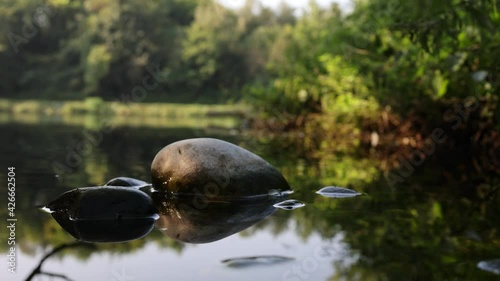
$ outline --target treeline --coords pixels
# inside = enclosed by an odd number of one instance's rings
[[[368,112],[372,109],[387,108],[405,114],[410,108],[431,106],[445,102],[461,102],[466,96],[484,104],[489,117],[498,120],[497,106],[500,78],[500,3],[495,0],[464,1],[460,0],[425,1],[377,0],[355,1],[353,10],[347,14],[334,4],[329,7],[319,7],[313,0],[304,12],[296,11],[282,3],[276,11],[266,8],[254,0],[248,0],[240,10],[231,10],[212,0],[162,0],[143,2],[128,0],[87,0],[83,1],[49,0],[43,3],[33,0],[19,1],[9,0],[0,9],[2,19],[0,49],[1,96],[14,98],[77,99],[95,95],[106,100],[119,99],[121,94],[131,92],[137,85],[149,85],[147,101],[221,101],[245,99],[270,113],[277,111],[286,116],[296,116],[314,113]],[[156,80],[144,81],[150,75]]]
[[[130,0],[88,0],[84,1],[50,0],[43,3],[37,0],[22,1],[9,1],[0,7],[0,16],[3,20],[0,43],[0,71],[3,75],[0,90],[3,96],[15,98],[80,99],[89,96],[99,96],[106,100],[120,98],[121,93],[130,93],[134,87],[145,83],[144,79],[153,72],[158,76],[156,81],[146,81],[154,94],[148,95],[148,101],[179,101],[236,99],[241,97],[241,88],[264,74],[268,59],[268,50],[282,29],[296,22],[293,10],[284,4],[276,13],[254,1],[249,1],[238,11],[231,10],[211,0],[164,0],[143,2]]]

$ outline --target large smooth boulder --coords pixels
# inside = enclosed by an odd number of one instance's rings
[[[178,195],[202,195],[208,198],[252,196],[266,194],[270,192],[290,190],[289,185],[283,176],[271,165],[267,161],[245,149],[225,141],[209,138],[198,138],[179,141],[168,145],[158,152],[152,163],[151,169],[153,186],[156,190],[169,192]]]

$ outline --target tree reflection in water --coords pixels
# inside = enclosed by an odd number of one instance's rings
[[[60,274],[51,272],[44,271],[43,272],[41,268],[44,262],[50,257],[66,249],[73,248],[82,247],[86,247],[91,249],[95,249],[95,246],[92,244],[77,241],[75,242],[74,242],[62,244],[54,248],[41,259],[38,265],[25,280],[27,281],[31,281],[35,276],[40,275],[46,275],[52,277],[58,277],[69,281],[70,279],[66,276],[64,274]]]

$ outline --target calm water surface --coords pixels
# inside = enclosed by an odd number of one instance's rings
[[[279,210],[259,223],[239,233],[213,243],[192,244],[175,241],[155,229],[145,237],[131,242],[98,244],[92,249],[83,247],[64,250],[43,262],[42,271],[63,275],[72,280],[103,280],[108,281],[159,280],[498,280],[500,276],[478,269],[478,261],[500,259],[500,201],[497,194],[499,179],[490,175],[476,175],[465,161],[451,159],[443,163],[429,159],[401,184],[391,187],[380,169],[381,161],[360,156],[360,152],[323,153],[319,145],[312,154],[306,141],[272,140],[218,128],[173,126],[169,127],[115,127],[99,136],[100,127],[71,126],[56,122],[8,122],[0,125],[2,136],[0,143],[1,180],[6,185],[7,167],[16,167],[16,274],[8,274],[6,261],[0,271],[0,280],[25,280],[42,259],[53,247],[76,240],[59,226],[49,214],[40,211],[35,207],[45,205],[62,192],[78,187],[101,185],[113,177],[126,176],[150,182],[150,164],[156,153],[166,145],[178,140],[196,137],[215,137],[240,145],[261,156],[281,171],[295,191],[291,198],[301,200],[307,206],[291,211]],[[319,196],[314,192],[322,187],[331,185],[347,187],[366,194],[355,198],[336,199]],[[221,262],[232,258],[268,256],[287,257],[281,260],[262,258],[239,264],[230,264]],[[3,231],[0,247],[5,258],[8,252],[7,232]],[[64,280],[58,277],[37,275],[32,280]],[[6,225],[7,211],[5,199],[1,209],[0,213]]]

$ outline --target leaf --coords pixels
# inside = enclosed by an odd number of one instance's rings
[[[442,97],[446,94],[447,90],[447,87],[449,83],[449,80],[444,77],[439,70],[435,72],[433,81],[433,85],[435,89],[436,94],[438,97]]]
[[[347,198],[362,195],[362,193],[349,189],[340,187],[332,186],[328,186],[323,188],[316,192],[316,193],[321,195],[325,197],[336,198]]]
[[[442,215],[441,205],[437,202],[435,202],[432,206],[432,217],[435,219],[442,219],[443,216]]]

